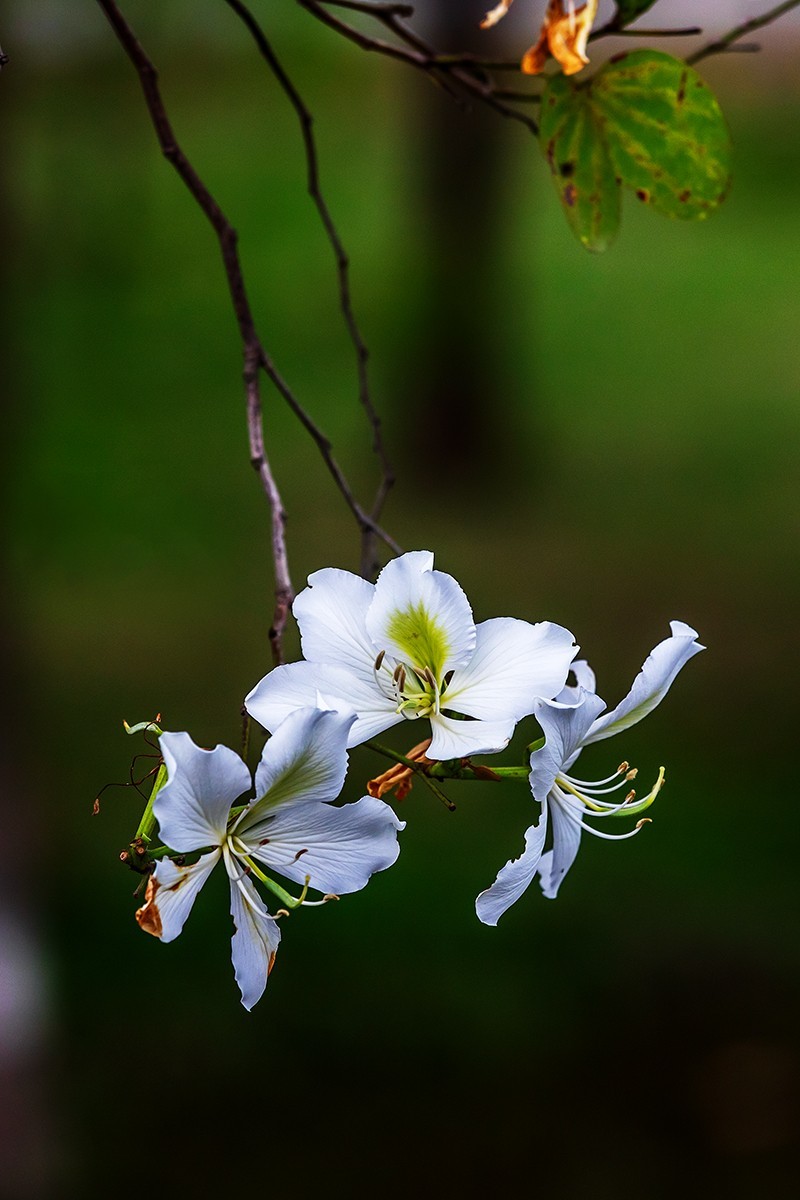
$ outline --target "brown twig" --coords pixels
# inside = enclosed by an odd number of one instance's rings
[[[787,0],[757,17],[749,19],[733,29],[726,35],[709,43],[687,58],[686,62],[692,65],[712,55],[742,48],[734,45],[744,36],[770,24],[786,13],[800,6],[800,0]]]
[[[352,0],[344,6],[337,0],[297,0],[298,4],[312,16],[361,48],[405,63],[421,71],[452,92],[457,88],[506,117],[522,124],[536,136],[539,126],[530,116],[497,96],[494,82],[483,61],[468,55],[443,55],[406,26],[398,14],[398,5],[362,4]],[[326,3],[348,8],[373,17],[396,37],[400,44],[373,37],[326,11]],[[510,68],[511,64],[495,64],[494,69]]]
[[[272,556],[275,580],[275,603],[269,636],[273,659],[276,665],[282,661],[282,637],[293,596],[285,538],[286,516],[280,493],[265,450],[259,374],[261,367],[283,395],[289,390],[264,351],[256,331],[238,255],[236,231],[187,158],[177,141],[160,94],[157,70],[113,0],[97,0],[137,72],[151,119],[163,154],[173,166],[210,222],[217,236],[243,347],[243,375],[245,387],[250,460],[257,473],[270,507]]]
[[[269,637],[275,665],[283,661],[282,638],[294,594],[289,572],[285,533],[286,517],[280,493],[266,454],[259,377],[262,369],[311,437],[348,507],[356,519],[363,538],[368,533],[380,539],[395,553],[401,553],[400,547],[357,500],[333,454],[330,441],[302,406],[265,349],[258,335],[247,295],[237,247],[236,231],[189,161],[178,143],[166,112],[158,84],[158,73],[114,0],[97,0],[138,74],[148,110],[163,154],[174,167],[214,229],[217,236],[243,347],[243,369],[247,406],[247,424],[251,462],[257,473],[270,506],[272,555],[275,580],[275,604]]]
[[[341,310],[356,357],[359,401],[364,409],[372,431],[373,449],[380,466],[380,479],[370,514],[373,521],[377,521],[395,478],[382,437],[380,418],[372,401],[367,368],[369,352],[357,322],[352,304],[348,256],[321,189],[318,156],[313,130],[313,117],[276,54],[263,29],[247,5],[240,0],[224,0],[249,31],[261,55],[296,113],[301,129],[306,159],[308,192],[315,206],[335,257]],[[375,531],[370,527],[362,527],[361,571],[365,577],[373,577],[376,566]],[[406,11],[407,6],[389,6],[393,10]]]

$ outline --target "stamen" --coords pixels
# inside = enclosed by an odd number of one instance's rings
[[[335,894],[326,894],[320,901],[302,901],[302,906],[309,907],[322,906],[332,901],[337,901],[341,898]]]
[[[614,773],[603,779],[592,781],[579,780],[570,774],[569,778],[577,787],[599,787],[610,783],[629,770],[629,762],[623,762]]]
[[[385,650],[381,650],[377,656],[374,663],[374,671],[376,672],[380,671],[380,669],[384,660],[386,652]]]
[[[629,811],[627,797],[617,805],[589,805],[588,809],[593,818],[613,817],[619,814],[628,815]],[[575,811],[582,814],[587,812],[587,803],[584,797],[580,805],[572,796],[562,792],[558,799],[561,804],[570,806]],[[638,807],[633,811],[640,811]]]
[[[621,834],[610,834],[594,828],[575,816],[572,805],[561,804],[562,811],[567,819],[582,830],[604,840],[626,840],[637,835],[640,831],[640,825],[637,825],[634,829]]]
[[[435,692],[437,689],[437,684],[430,667],[426,666],[421,673],[421,677]]]

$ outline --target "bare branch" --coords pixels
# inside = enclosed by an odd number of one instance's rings
[[[313,118],[298,91],[279,60],[262,27],[242,0],[226,0],[227,4],[240,18],[252,36],[261,55],[295,111],[300,124],[306,158],[308,191],[316,207],[336,261],[340,305],[348,332],[356,354],[359,398],[372,430],[373,448],[380,465],[380,479],[371,511],[372,520],[377,521],[395,478],[382,438],[381,421],[372,401],[367,368],[369,352],[361,333],[352,307],[348,256],[321,190],[318,157],[313,130]],[[362,526],[361,570],[364,577],[373,577],[376,565],[375,531],[371,528]],[[403,12],[406,6],[399,6]]]
[[[216,232],[243,347],[243,377],[245,383],[250,460],[258,475],[271,511],[271,540],[275,587],[275,603],[269,636],[273,659],[276,665],[282,661],[282,637],[293,596],[285,538],[285,513],[280,494],[265,451],[259,377],[261,367],[283,394],[288,389],[263,351],[255,327],[238,255],[236,231],[179,146],[161,98],[156,69],[113,0],[97,0],[138,74],[149,113],[163,154],[176,170]]]
[[[772,23],[785,14],[800,6],[800,0],[787,0],[757,17],[749,19],[733,29],[727,34],[701,48],[685,60],[692,65],[712,55],[727,52],[733,49],[744,49],[735,45],[744,36]],[[751,50],[756,48],[751,46]]]
[[[411,65],[448,90],[455,84],[464,92],[506,117],[521,123],[536,136],[539,131],[535,120],[496,95],[497,91],[489,69],[519,69],[519,64],[486,64],[470,55],[441,54],[405,25],[398,14],[396,5],[358,4],[355,0],[343,6],[339,0],[297,0],[299,5],[317,19],[364,50],[377,53]],[[325,10],[325,3],[354,9],[374,17],[399,40],[399,44],[370,36]]]

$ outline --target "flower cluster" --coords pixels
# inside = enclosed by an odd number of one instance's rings
[[[160,734],[165,780],[151,803],[163,844],[136,919],[144,930],[168,943],[180,934],[199,890],[219,861],[229,878],[233,922],[232,959],[244,1006],[250,1009],[263,994],[280,940],[278,918],[293,908],[319,904],[365,887],[371,876],[395,863],[398,853],[397,833],[405,827],[380,796],[394,789],[405,795],[416,772],[434,788],[434,778],[529,779],[536,819],[526,832],[524,854],[508,863],[475,903],[480,920],[492,926],[538,874],[544,895],[552,898],[576,856],[583,831],[611,839],[633,837],[646,818],[625,834],[610,834],[592,823],[622,815],[638,816],[653,803],[664,781],[663,767],[649,793],[639,801],[628,785],[637,774],[625,761],[607,778],[591,783],[571,773],[582,747],[628,728],[659,704],[682,665],[701,649],[695,631],[678,621],[646,660],[627,697],[609,714],[595,691],[594,677],[586,661],[573,662],[578,649],[570,632],[557,624],[500,617],[475,624],[468,600],[454,578],[433,569],[433,554],[413,551],[388,563],[374,584],[333,567],[315,573],[292,607],[301,632],[303,661],[275,668],[246,696],[246,711],[270,733],[253,779],[242,758],[224,746],[200,750],[186,733]],[[348,770],[348,752],[392,726],[419,719],[429,723],[430,736],[405,756],[374,746],[402,763],[368,786],[370,793],[351,803],[337,804]],[[518,722],[532,714],[545,735],[528,748],[529,766],[491,769],[471,761],[473,755],[496,754],[507,746]],[[285,906],[271,915],[253,881],[257,880]],[[299,896],[290,895],[273,873],[302,887]],[[607,798],[624,786],[622,801]],[[545,850],[549,822],[552,848]],[[309,889],[322,895],[309,901]]]

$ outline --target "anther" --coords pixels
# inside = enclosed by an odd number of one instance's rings
[[[644,824],[652,823],[652,818],[641,818],[636,825],[637,830],[642,828]]]
[[[638,774],[638,768],[634,768],[629,770],[625,776],[625,781],[631,781],[635,779]]]
[[[430,668],[426,666],[422,672],[422,678],[428,683],[431,688],[436,689],[436,681]]]
[[[377,656],[374,663],[374,669],[376,672],[379,671],[383,663],[386,651],[382,650]]]
[[[393,675],[393,680],[400,691],[402,691],[406,680],[406,671],[404,666],[401,662],[396,668]]]
[[[627,804],[631,802],[635,799],[636,794],[635,790],[631,789],[625,797],[623,803]]]
[[[617,774],[622,774],[626,772],[629,768],[629,764],[627,761],[623,761],[617,768]]]

